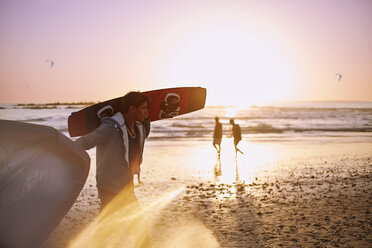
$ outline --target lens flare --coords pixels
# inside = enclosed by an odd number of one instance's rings
[[[171,192],[164,194],[155,201],[150,204],[143,206],[140,205],[135,195],[133,185],[125,189],[103,209],[94,221],[89,225],[69,244],[68,248],[95,247],[105,247],[109,248],[122,247],[140,248],[145,247],[220,247],[211,231],[206,228],[202,223],[197,220],[192,220],[188,219],[180,222],[174,223],[169,222],[161,237],[157,236],[158,242],[151,242],[149,230],[157,227],[156,220],[150,227],[144,216],[160,216],[165,207],[183,191],[185,187],[181,187]]]

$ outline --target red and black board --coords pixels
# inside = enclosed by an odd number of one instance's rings
[[[169,88],[143,92],[149,98],[149,113],[150,121],[153,121],[170,118],[192,112],[204,108],[206,97],[206,89],[201,87],[179,87],[177,88]],[[68,119],[68,130],[71,137],[81,136],[89,133],[96,129],[100,124],[100,120],[97,114],[98,111],[104,107],[110,105],[113,109],[114,113],[118,112],[122,112],[121,99],[124,97],[119,97],[114,99],[113,99],[90,106],[77,112],[73,112]]]

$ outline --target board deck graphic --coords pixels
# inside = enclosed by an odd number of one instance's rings
[[[76,200],[88,177],[90,158],[86,152],[67,137],[53,128],[39,125],[4,120],[0,120],[0,247],[40,247],[49,235],[60,222]]]
[[[149,113],[150,121],[155,121],[157,120],[171,118],[198,110],[204,107],[206,99],[206,89],[201,87],[181,87],[177,88],[171,88],[142,92],[146,94],[149,100]],[[122,97],[118,97],[104,102],[93,105],[71,114],[68,119],[68,129],[71,137],[81,136],[89,133],[96,129],[100,124],[100,120],[97,114],[101,109],[107,106],[112,109],[114,113],[121,111],[122,107],[121,102]]]

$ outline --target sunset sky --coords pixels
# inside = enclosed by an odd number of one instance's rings
[[[327,100],[372,101],[372,0],[318,0],[311,1],[289,0],[187,0],[138,0],[134,1],[62,0],[0,0],[0,103],[101,101],[120,96],[131,90],[143,91],[169,87],[192,86],[206,87],[208,91],[207,105],[241,105],[258,104],[268,101],[296,101]],[[53,68],[47,60],[55,61]],[[343,74],[339,81],[336,73]]]

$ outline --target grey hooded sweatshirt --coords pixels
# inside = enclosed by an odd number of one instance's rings
[[[128,135],[127,130],[123,116],[121,113],[117,113],[111,117],[103,117],[101,120],[101,124],[97,129],[90,133],[77,139],[75,142],[80,145],[83,149],[88,150],[96,146],[96,174],[97,188],[99,188],[114,193],[119,193],[129,182],[129,146]],[[139,131],[140,141],[140,151],[141,163],[145,139],[148,137],[150,130],[150,123],[147,119],[143,124],[138,122],[136,124]]]

